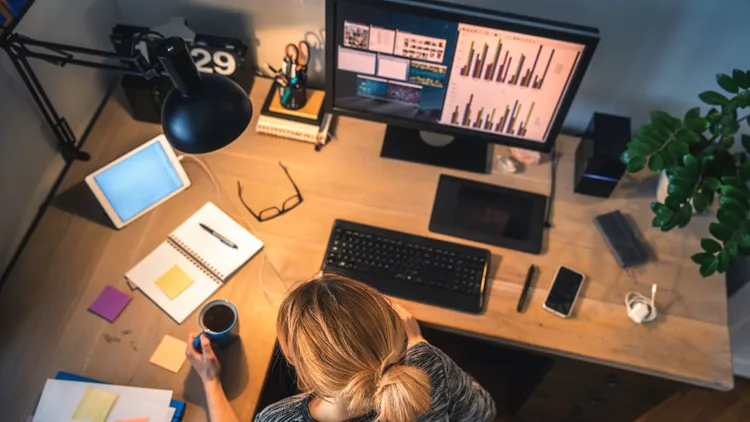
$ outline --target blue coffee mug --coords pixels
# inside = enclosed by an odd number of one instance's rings
[[[202,331],[193,341],[193,346],[196,351],[201,351],[201,334],[205,334],[210,338],[212,345],[221,348],[227,347],[236,341],[239,336],[239,323],[238,312],[235,306],[226,300],[214,300],[205,305],[202,309],[199,315],[199,325]],[[216,316],[220,316],[218,321]]]

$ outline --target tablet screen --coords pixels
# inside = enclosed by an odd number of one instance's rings
[[[160,142],[156,142],[107,169],[93,178],[121,220],[126,222],[148,208],[184,186],[180,177]]]

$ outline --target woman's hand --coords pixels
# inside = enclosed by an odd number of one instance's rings
[[[419,325],[417,321],[410,312],[398,304],[393,303],[392,305],[394,309],[400,316],[406,331],[408,342],[408,348],[409,348],[421,342],[428,343],[422,336]]]
[[[221,366],[211,346],[210,339],[205,333],[200,333],[200,337],[202,353],[197,352],[193,347],[193,340],[199,333],[191,333],[187,342],[186,355],[192,366],[205,385],[214,381],[218,381],[221,370]]]

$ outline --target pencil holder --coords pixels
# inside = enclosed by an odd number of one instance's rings
[[[299,83],[294,86],[283,87],[279,85],[278,92],[281,105],[285,108],[291,110],[297,110],[305,106],[307,100],[306,87],[305,83]]]

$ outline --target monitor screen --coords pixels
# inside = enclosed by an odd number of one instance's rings
[[[571,90],[573,78],[582,63],[586,44],[538,34],[554,32],[536,30],[516,31],[524,25],[504,25],[499,20],[487,25],[479,25],[471,18],[462,19],[460,14],[443,14],[417,8],[394,8],[388,1],[372,5],[342,1],[335,3],[335,51],[333,75],[333,108],[385,121],[407,120],[421,124],[428,130],[453,129],[528,143],[545,144],[554,134],[555,122],[564,118],[567,107],[562,101]]]
[[[94,177],[96,183],[121,220],[126,222],[179,189],[183,187],[183,182],[159,141],[154,143],[103,171]]]
[[[34,0],[0,0],[0,40],[4,39],[5,36],[10,33],[24,14]]]

